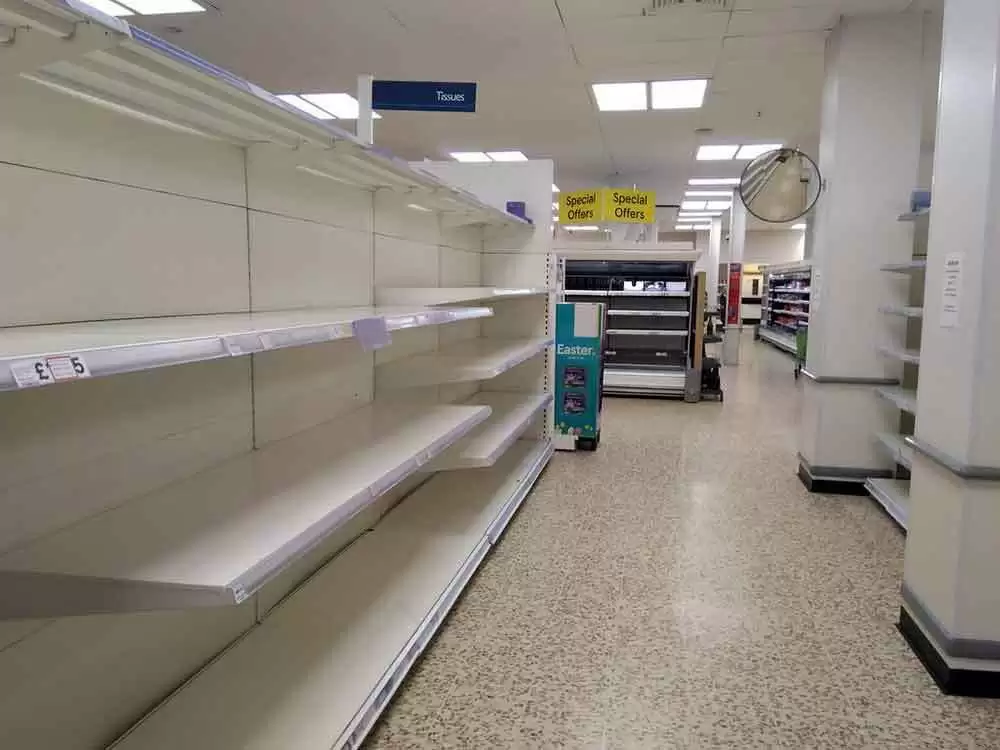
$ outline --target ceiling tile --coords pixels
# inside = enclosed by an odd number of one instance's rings
[[[757,35],[771,35],[791,32],[808,31],[820,31],[832,28],[839,18],[839,12],[831,5],[812,8],[797,8],[781,11],[734,11],[729,26],[726,36]]]
[[[828,31],[818,32],[796,32],[784,34],[761,36],[735,36],[724,38],[720,59],[724,61],[747,59],[774,59],[778,57],[797,55],[824,55]]]

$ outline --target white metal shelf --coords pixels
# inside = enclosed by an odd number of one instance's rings
[[[877,349],[884,355],[903,362],[909,364],[919,365],[920,361],[920,351],[916,349],[902,349],[891,346],[882,346]]]
[[[117,750],[270,750],[277,748],[357,748],[433,636],[491,546],[497,540],[552,454],[551,442],[519,441],[493,469],[440,474],[401,503],[372,531],[345,550],[246,637],[144,719],[113,747]]]
[[[609,329],[605,332],[609,335],[630,336],[653,336],[677,338],[685,338],[689,335],[687,330],[664,330],[642,329]]]
[[[431,306],[483,301],[488,302],[496,302],[533,296],[548,295],[552,290],[544,288],[504,288],[482,287],[428,288],[394,288],[378,287],[376,291],[376,301],[380,304],[405,305],[420,305]]]
[[[398,406],[368,405],[332,422],[294,435],[91,518],[0,558],[0,618],[45,617],[107,611],[226,605],[241,602],[366,505],[443,452],[489,416],[489,407],[458,405]],[[10,596],[11,590],[31,596]]]
[[[321,343],[354,337],[354,323],[371,318],[384,318],[388,330],[392,331],[485,317],[493,314],[489,308],[356,307],[352,308],[303,310],[101,321],[84,323],[0,328],[0,391],[55,384],[85,377],[106,376],[284,348]]]
[[[901,410],[912,414],[916,414],[917,402],[917,391],[898,387],[882,387],[876,389],[876,393],[892,403]]]
[[[378,387],[401,388],[489,380],[542,353],[552,345],[552,337],[526,339],[493,339],[485,338],[471,339],[446,346],[436,352],[419,354],[379,365],[376,369]]]
[[[458,470],[489,467],[494,465],[500,458],[525,432],[539,415],[552,403],[553,397],[551,393],[484,392],[477,394],[463,403],[470,406],[489,406],[492,411],[491,417],[467,436],[455,444],[427,467],[428,471]]]
[[[761,339],[770,343],[782,350],[792,354],[797,354],[797,346],[795,337],[767,328],[762,327],[759,331],[759,335]]]
[[[0,24],[30,29],[33,33],[18,33],[0,47],[0,59],[7,74],[21,76],[58,92],[171,129],[246,146],[272,144],[286,148],[302,171],[366,189],[385,189],[407,194],[407,199],[451,215],[455,223],[477,223],[530,230],[534,225],[495,206],[488,205],[469,192],[446,184],[431,174],[365,144],[351,134],[327,122],[307,115],[256,85],[199,58],[119,18],[110,17],[77,0],[0,0]]]
[[[923,307],[909,306],[883,305],[878,308],[883,314],[899,316],[910,318],[919,319],[923,317]]]
[[[868,478],[865,483],[865,488],[869,493],[887,512],[894,521],[905,531],[908,526],[908,520],[910,508],[909,481],[885,478]]]
[[[913,222],[919,219],[930,215],[930,210],[928,207],[927,209],[923,209],[913,212],[904,213],[898,216],[898,221],[903,222]]]
[[[907,263],[897,264],[888,264],[881,266],[880,270],[885,272],[907,274],[913,274],[926,269],[927,262],[925,258],[922,259],[915,259]]]
[[[625,310],[610,309],[606,312],[610,316],[641,317],[658,317],[681,318],[688,318],[691,314],[687,311],[648,310]]]
[[[905,442],[905,437],[897,434],[883,432],[876,435],[880,443],[883,445],[893,458],[894,462],[909,469],[912,467],[914,448]]]
[[[686,291],[682,292],[678,291],[657,291],[653,290],[641,291],[599,290],[572,290],[568,289],[564,291],[566,296],[613,297],[647,297],[670,298],[690,298],[690,292]]]
[[[772,286],[770,292],[769,296],[773,298],[778,294],[811,294],[811,288],[801,289],[791,289],[780,287],[776,287]]]

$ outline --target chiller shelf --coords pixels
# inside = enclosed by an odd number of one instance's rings
[[[895,463],[903,466],[908,469],[912,467],[914,448],[905,442],[905,436],[892,433],[883,433],[875,435],[892,457]]]
[[[925,258],[922,259],[915,259],[907,263],[895,264],[888,264],[881,266],[880,270],[884,272],[907,274],[912,274],[926,269],[927,262]]]
[[[633,310],[611,309],[607,311],[607,316],[642,317],[663,317],[686,318],[690,317],[690,313],[686,310],[682,311],[656,310]]]
[[[901,387],[884,387],[876,389],[876,393],[883,398],[889,401],[901,410],[912,414],[916,414],[917,400],[917,394],[915,390],[906,389]]]
[[[467,436],[455,444],[426,468],[431,471],[455,470],[492,467],[508,449],[520,438],[533,422],[553,401],[552,393],[516,393],[483,391],[463,403],[469,406],[489,406],[492,411],[491,417]]]
[[[766,341],[788,353],[797,354],[797,346],[795,337],[767,328],[762,327],[759,331],[759,335],[762,340]]]
[[[441,324],[491,316],[493,312],[487,307],[432,309],[413,307],[352,308],[303,310],[119,320],[0,329],[0,391],[49,385],[90,377],[106,376],[350,338],[354,336],[354,323],[371,318],[383,318],[389,331]]]
[[[0,0],[0,24],[31,31],[14,35],[0,46],[5,75],[22,77],[63,94],[181,132],[228,142],[243,147],[269,143],[286,149],[298,161],[297,168],[312,175],[370,190],[384,189],[405,194],[407,199],[440,211],[458,222],[531,230],[533,223],[486,203],[469,192],[450,185],[399,158],[386,155],[342,129],[300,111],[264,89],[126,22],[96,10],[80,0]]]
[[[902,349],[890,346],[882,346],[878,348],[879,352],[888,357],[908,364],[919,365],[920,361],[920,351],[917,349]]]
[[[358,748],[427,645],[488,551],[506,527],[553,452],[550,441],[519,441],[493,469],[447,473],[435,477],[389,513],[376,529],[353,543],[244,638],[146,717],[112,747],[116,750],[271,750],[275,748]]]
[[[687,330],[633,329],[607,329],[607,335],[628,336],[651,336],[677,338],[685,338],[689,335]]]
[[[769,297],[773,298],[779,294],[811,294],[811,288],[801,289],[793,289],[781,287],[772,287]]]
[[[868,478],[865,483],[865,487],[871,497],[877,501],[897,524],[906,532],[910,507],[909,481],[884,478]]]
[[[534,296],[547,295],[553,290],[542,288],[506,288],[484,287],[424,288],[393,288],[381,287],[376,289],[376,302],[380,304],[405,305],[422,305],[427,306],[446,305],[470,302],[496,302]]]
[[[907,306],[883,305],[878,310],[884,314],[918,319],[923,317],[923,307]]]
[[[441,405],[419,406],[369,405],[337,420],[284,439],[149,494],[0,557],[0,618],[33,618],[108,612],[239,604],[289,564],[298,559],[365,506],[442,453],[491,415],[489,406]]]
[[[552,337],[510,340],[482,338],[463,341],[448,345],[436,352],[420,354],[385,363],[377,366],[376,375],[378,386],[388,388],[403,388],[488,380],[542,353],[553,344]]]
[[[638,297],[661,298],[690,298],[690,292],[686,291],[673,291],[641,290],[633,291],[611,290],[579,290],[565,289],[565,296],[602,297]]]

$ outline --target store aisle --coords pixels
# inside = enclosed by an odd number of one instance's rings
[[[895,632],[904,538],[867,498],[810,496],[795,477],[798,393],[790,357],[746,341],[747,364],[728,373],[725,405],[612,399],[607,402],[603,444],[596,454],[558,455],[370,741],[369,748],[745,748],[994,748],[1000,746],[1000,703],[943,697]]]

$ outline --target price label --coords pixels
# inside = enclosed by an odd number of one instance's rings
[[[231,356],[240,356],[250,354],[261,351],[264,347],[260,337],[252,334],[237,336],[229,336],[222,339],[224,347]]]
[[[370,317],[353,321],[352,327],[355,336],[365,351],[371,351],[383,348],[391,343],[391,337],[384,317]]]
[[[82,356],[74,355],[61,356],[18,361],[11,364],[10,369],[18,388],[36,387],[50,385],[54,383],[91,377],[91,372]]]

